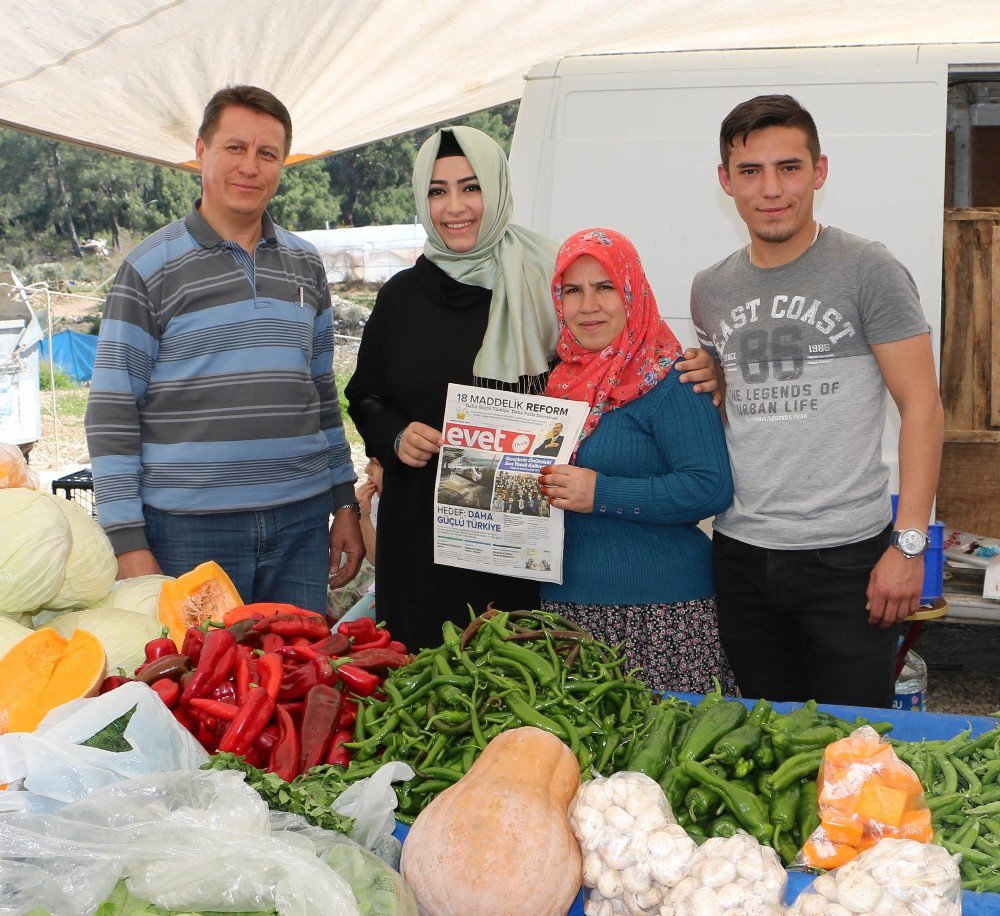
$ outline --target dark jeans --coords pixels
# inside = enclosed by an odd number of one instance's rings
[[[165,575],[178,576],[209,560],[214,560],[225,570],[245,603],[268,601],[286,603],[325,614],[329,563],[329,523],[333,496],[328,492],[299,502],[262,510],[197,515],[169,513],[144,505],[146,535],[151,549]]]
[[[823,703],[891,708],[894,695],[894,664],[898,628],[881,629],[868,624],[866,591],[871,571],[888,546],[891,526],[880,534],[863,541],[825,549],[777,550],[756,547],[715,532],[713,539],[713,556],[720,634],[743,696],[782,701],[804,701],[811,698]]]

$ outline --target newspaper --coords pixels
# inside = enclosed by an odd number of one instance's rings
[[[547,582],[562,583],[563,535],[563,511],[550,506],[540,489],[538,477],[544,467],[569,462],[587,414],[587,403],[449,384],[442,434],[445,441],[439,456],[435,492],[434,559],[436,563]]]

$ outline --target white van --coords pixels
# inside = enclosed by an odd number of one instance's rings
[[[976,128],[1000,124],[1000,43],[978,45],[919,45],[598,55],[566,58],[535,67],[527,76],[511,150],[516,220],[558,240],[583,227],[606,226],[622,231],[636,243],[662,311],[683,344],[697,345],[688,310],[693,273],[720,260],[747,242],[746,228],[717,181],[720,121],[738,103],[759,94],[789,93],[813,113],[830,167],[828,182],[815,196],[819,222],[883,242],[913,273],[939,354],[942,326],[943,208],[1000,205],[1000,136]],[[898,418],[892,416],[883,449],[895,476]],[[977,193],[998,195],[991,203],[976,199]]]

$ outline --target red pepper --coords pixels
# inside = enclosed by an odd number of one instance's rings
[[[352,733],[346,730],[338,730],[334,735],[331,741],[329,749],[326,756],[325,763],[331,765],[337,765],[346,768],[350,765],[350,754],[348,749],[342,746],[345,743],[350,742],[354,739]]]
[[[205,640],[206,630],[196,626],[191,626],[186,630],[182,646],[181,654],[189,657],[194,665],[198,664]]]
[[[104,694],[120,686],[125,683],[128,683],[131,679],[126,676],[123,668],[118,668],[119,674],[109,676],[104,679],[99,690],[99,694]]]
[[[345,697],[342,702],[342,706],[340,716],[337,724],[340,729],[352,729],[356,721],[358,710],[357,701]]]
[[[285,641],[281,636],[271,633],[261,635],[261,644],[264,652],[269,653],[275,652],[279,649],[285,647]]]
[[[339,633],[334,633],[323,639],[311,644],[310,647],[315,653],[329,657],[341,656],[346,654],[351,645],[349,637]]]
[[[389,670],[401,667],[407,663],[406,657],[387,648],[363,649],[357,652],[352,649],[350,659],[353,666],[372,672],[385,677]]]
[[[191,660],[187,657],[179,654],[163,656],[151,662],[145,662],[138,667],[135,672],[135,680],[150,684],[164,677],[179,681],[191,670]]]
[[[168,678],[161,678],[149,686],[157,693],[162,701],[169,709],[173,709],[177,704],[180,697],[181,689],[178,683]]]
[[[382,629],[371,640],[362,641],[356,639],[351,649],[352,653],[369,649],[387,648],[391,640],[391,638],[388,630]]]
[[[242,702],[245,698],[246,694],[253,679],[250,673],[250,660],[241,658],[238,658],[236,666],[235,681],[235,690],[237,702]]]
[[[365,671],[350,664],[345,664],[341,661],[332,661],[331,666],[335,669],[336,675],[354,694],[363,697],[371,696],[380,683],[381,679],[371,672]],[[350,658],[343,660],[349,662]]]
[[[217,686],[210,694],[210,698],[226,702],[231,702],[235,705],[237,698],[234,679],[227,679]]]
[[[218,748],[219,737],[210,729],[206,723],[202,722],[198,725],[196,738],[209,753],[215,753]]]
[[[295,700],[305,697],[312,688],[318,684],[324,684],[333,685],[337,679],[337,675],[333,668],[330,660],[322,656],[318,656],[288,675],[281,687],[280,695],[281,701]]]
[[[235,666],[236,658],[236,643],[231,633],[225,628],[211,630],[206,636],[195,675],[184,689],[181,701],[188,702],[194,697],[209,695],[216,687],[231,675]]]
[[[260,602],[241,606],[231,609],[224,614],[223,621],[227,628],[240,621],[251,617],[257,620],[276,615],[319,616],[316,612],[305,610],[289,604],[283,604],[271,602]]]
[[[255,644],[259,642],[261,634],[255,632],[253,628],[257,621],[262,620],[263,616],[259,614],[239,621],[228,627],[238,644]]]
[[[406,656],[409,654],[407,647],[401,642],[397,640],[391,640],[389,643],[387,648],[400,654]]]
[[[285,672],[281,657],[273,653],[267,653],[256,659],[256,682],[265,689],[272,699],[277,700],[281,693],[282,683],[285,677]]]
[[[331,736],[336,729],[341,714],[342,696],[340,691],[328,685],[320,684],[311,689],[306,698],[301,730],[302,744],[299,771],[303,772],[323,762]]]
[[[284,663],[304,663],[315,657],[319,654],[309,646],[294,646],[288,645],[275,650],[275,654],[279,655]]]
[[[361,617],[357,619],[341,623],[337,628],[337,632],[341,634],[352,638],[357,642],[362,642],[374,639],[377,635],[377,628],[374,620],[368,617]]]
[[[197,719],[192,715],[187,707],[177,706],[172,711],[175,718],[185,729],[193,734],[197,734],[199,723]]]
[[[308,637],[302,636],[294,637],[288,643],[294,647],[299,647],[310,646],[313,640]]]
[[[169,628],[163,627],[161,632],[161,636],[146,643],[144,650],[146,662],[151,662],[166,655],[171,655],[178,654],[178,650],[176,645],[172,639],[168,637]]]
[[[251,686],[244,702],[238,709],[237,714],[226,730],[218,746],[218,750],[232,753],[241,756],[246,754],[256,739],[268,724],[274,712],[275,702],[263,688],[258,686]]]
[[[270,753],[268,769],[286,781],[291,781],[299,772],[299,762],[301,751],[299,733],[289,712],[279,704],[275,709],[279,730],[279,737],[277,743]]]
[[[269,754],[278,741],[279,735],[278,725],[272,723],[264,729],[254,742],[254,748]]]
[[[233,704],[206,698],[194,698],[189,702],[189,707],[193,715],[203,721],[208,717],[228,722],[233,721],[236,717],[239,708]]]
[[[331,633],[325,618],[319,615],[301,616],[288,614],[268,617],[256,623],[253,628],[255,632],[278,635],[287,640],[299,637],[306,637],[310,642],[325,638]]]

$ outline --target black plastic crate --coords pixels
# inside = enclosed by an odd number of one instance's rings
[[[53,495],[62,495],[67,499],[75,502],[89,512],[92,517],[97,515],[94,497],[92,472],[90,468],[85,468],[55,480],[51,484]]]

